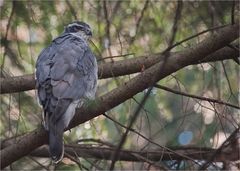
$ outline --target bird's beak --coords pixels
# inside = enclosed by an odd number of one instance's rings
[[[90,29],[87,29],[86,32],[87,35],[91,37],[92,35],[92,33]]]
[[[92,33],[89,29],[87,32],[87,35],[92,36]]]

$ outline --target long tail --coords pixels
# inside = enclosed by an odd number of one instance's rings
[[[63,139],[63,128],[50,128],[49,131],[49,149],[51,157],[54,163],[57,163],[62,160],[64,152]],[[60,126],[61,127],[64,125]]]
[[[63,141],[63,136],[64,130],[68,125],[69,121],[71,120],[73,115],[75,111],[75,108],[71,108],[69,109],[71,101],[72,100],[66,99],[62,99],[60,100],[59,100],[56,107],[51,115],[51,116],[48,122],[49,128],[49,149],[51,157],[54,163],[58,163],[63,157],[64,152]]]

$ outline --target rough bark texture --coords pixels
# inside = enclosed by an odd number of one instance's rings
[[[99,79],[101,79],[120,76],[127,75],[139,72],[141,72],[144,67],[146,69],[160,61],[163,60],[163,55],[159,54],[154,54],[156,55],[143,56],[125,60],[113,62],[103,63],[99,64],[98,69],[99,67],[99,71],[98,73]],[[11,77],[9,78],[0,78],[0,87],[1,85],[0,92],[1,94],[8,93],[13,93],[23,91],[31,90],[35,88],[35,83],[34,74],[30,74],[28,75]],[[234,58],[239,57],[239,52],[229,47],[225,47],[207,56],[203,59],[200,61],[193,61],[192,65],[193,64],[197,64],[207,62],[211,62],[229,59],[233,59]],[[170,60],[172,56],[169,57]],[[174,53],[171,54],[173,55]]]
[[[187,156],[196,160],[203,160],[208,158],[217,150],[215,149],[207,148],[187,147],[184,147],[180,148],[171,148],[175,153],[169,151],[163,150],[154,150],[145,151],[125,150],[121,150],[119,154],[118,160],[125,161],[140,161],[138,162],[144,161],[141,159],[148,159],[149,161],[170,160],[183,160],[185,159],[181,156],[176,154],[177,153],[182,154],[185,156]],[[111,156],[114,154],[115,148],[99,147],[90,147],[85,145],[81,145],[77,144],[79,145],[65,145],[65,152],[73,156],[76,156],[86,158],[91,158],[105,160],[111,160]],[[48,147],[46,146],[42,146],[32,152],[30,155],[36,157],[49,157]],[[222,152],[214,161],[216,162],[218,161],[222,161],[222,158],[225,157],[229,158],[230,157],[232,161],[237,160],[238,160],[237,150],[236,152],[230,154],[226,152],[226,153]]]

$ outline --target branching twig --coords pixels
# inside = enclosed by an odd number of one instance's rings
[[[114,154],[112,158],[112,162],[110,168],[110,170],[113,170],[115,165],[115,163],[118,157],[119,153],[125,142],[129,131],[129,129],[131,129],[139,114],[143,106],[147,100],[150,93],[151,93],[152,87],[147,91],[147,92],[141,102],[136,110],[133,115],[133,116],[130,121],[125,132],[122,137],[117,148],[116,149]]]
[[[184,96],[193,98],[206,101],[214,103],[222,104],[228,106],[238,109],[240,109],[240,107],[230,103],[222,101],[223,100],[214,99],[206,97],[199,96],[183,92],[174,90],[165,86],[164,86],[157,84],[156,83],[155,87],[171,92],[175,94],[183,95]]]
[[[164,52],[169,51],[175,47],[187,41],[199,36],[200,35],[201,35],[210,31],[211,31],[223,28],[229,25],[221,25],[223,26],[218,26],[210,28],[195,34],[184,39],[178,42],[177,42],[171,46],[164,50]]]
[[[230,81],[229,80],[228,75],[224,64],[221,60],[221,64],[223,68],[224,74],[226,78],[228,85],[231,95],[231,97],[232,95],[237,102],[238,102],[238,98],[234,95],[231,85]]]
[[[106,27],[106,32],[107,42],[108,40],[107,45],[107,47],[106,47],[108,50],[110,56],[112,56],[111,47],[110,49],[111,45],[111,34],[110,30],[111,24],[109,18],[108,11],[107,7],[106,0],[104,0],[103,3],[103,8],[105,19],[106,25],[105,29]],[[111,58],[112,62],[113,62],[113,61]]]
[[[163,55],[159,54],[153,54],[151,55],[145,56],[128,59],[125,60],[106,63],[100,63],[98,66],[99,71],[98,74],[99,79],[109,78],[115,76],[115,77],[120,76],[132,74],[138,72],[142,72],[142,68],[146,69],[155,64],[163,60]],[[35,83],[34,74],[30,74],[28,75],[11,77],[6,79],[0,78],[0,94],[7,93],[13,93],[15,92],[31,90],[35,88]],[[223,61],[221,60],[232,59],[238,57],[239,55],[238,51],[234,49],[227,47],[225,47],[209,55],[198,61],[193,61],[192,64],[198,64],[206,62]],[[179,53],[173,53],[169,56],[169,60],[174,56],[181,53],[182,52],[177,52]]]
[[[238,134],[239,134],[239,131],[240,127],[239,127],[222,143],[222,144],[211,156],[207,161],[207,162],[204,163],[200,168],[200,170],[205,170],[214,159],[215,158],[216,158],[218,154],[221,154],[221,152],[225,146],[226,145]]]
[[[136,23],[136,29],[135,34],[130,40],[129,44],[132,44],[134,41],[136,37],[139,30],[140,25],[143,18],[145,12],[148,6],[149,2],[149,0],[146,0],[143,8],[141,11],[140,17],[138,19]]]
[[[128,129],[133,132],[135,132],[135,130],[131,128],[127,128],[126,126],[115,120],[109,116],[104,113],[103,115],[107,118],[116,123],[120,126],[126,129]]]
[[[81,168],[81,171],[84,167],[85,170],[88,170],[88,168],[81,164],[79,160],[77,160],[79,159],[71,155],[67,152],[65,152],[64,157],[67,157],[68,158],[77,164],[80,170]]]
[[[113,11],[112,15],[109,17],[109,21],[112,22],[112,21],[116,15],[117,13],[117,11],[121,5],[121,3],[124,1],[116,1],[115,5],[114,6],[112,11]]]
[[[12,1],[12,8],[9,19],[7,25],[6,32],[4,37],[4,41],[8,42],[7,41],[8,34],[9,32],[10,26],[12,19],[13,16],[15,11],[16,2],[14,1]],[[4,64],[5,62],[6,48],[5,48],[3,56],[3,60],[1,66],[1,70],[3,70]]]
[[[172,29],[172,34],[168,44],[168,48],[165,49],[162,54],[164,54],[164,60],[163,58],[164,63],[166,63],[170,55],[170,50],[172,49],[174,40],[177,32],[179,20],[180,20],[182,10],[183,2],[180,0],[181,1],[177,1],[177,6],[176,10],[173,24]],[[166,66],[162,65],[164,66],[160,69],[162,70],[166,69],[164,67]]]
[[[172,34],[169,40],[168,46],[170,47],[172,46],[175,39],[178,27],[178,24],[180,20],[181,16],[181,14],[183,6],[183,2],[180,0],[178,1],[177,2],[177,7],[174,19],[174,23],[173,24],[171,34],[172,32]],[[167,49],[166,49],[165,52],[169,50]]]

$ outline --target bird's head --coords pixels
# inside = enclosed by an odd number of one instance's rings
[[[64,32],[67,33],[71,33],[77,36],[79,36],[85,39],[86,40],[87,40],[92,36],[92,32],[90,26],[87,24],[83,22],[79,21],[75,21],[71,23],[66,26]]]

